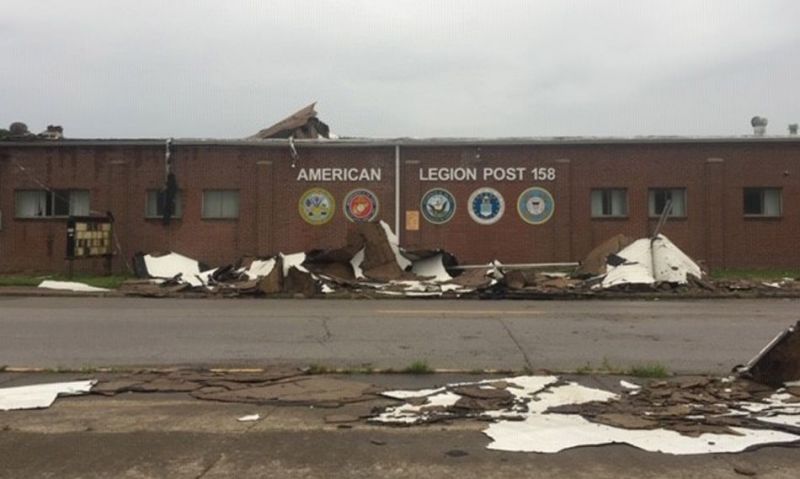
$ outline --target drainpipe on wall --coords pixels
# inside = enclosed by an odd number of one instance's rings
[[[395,144],[395,223],[394,227],[398,242],[398,246],[401,242],[400,239],[401,235],[400,228],[400,200],[401,196],[400,191],[400,146]]]

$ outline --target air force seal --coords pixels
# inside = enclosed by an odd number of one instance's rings
[[[443,224],[449,221],[454,215],[456,208],[456,201],[452,194],[447,190],[440,188],[434,188],[425,193],[420,204],[422,214],[427,221],[434,224]]]
[[[377,217],[379,210],[379,202],[377,196],[371,191],[367,189],[356,189],[346,195],[343,206],[343,211],[345,215],[350,221],[357,222],[368,222],[372,221]]]
[[[488,225],[496,223],[503,215],[505,209],[505,205],[503,197],[497,190],[487,187],[483,187],[476,190],[470,195],[469,202],[469,213],[473,220],[479,224]]]
[[[330,221],[335,213],[335,201],[331,194],[326,190],[322,188],[311,188],[304,193],[300,198],[298,205],[300,216],[308,223],[314,225],[321,225]]]
[[[521,218],[526,222],[530,224],[537,225],[547,222],[552,216],[554,212],[554,200],[551,194],[545,189],[538,187],[531,187],[522,192],[519,197],[517,203],[518,212]]]

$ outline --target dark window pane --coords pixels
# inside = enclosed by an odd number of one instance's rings
[[[53,202],[53,216],[67,216],[70,214],[69,201],[69,190],[56,190],[52,192]]]
[[[749,215],[759,215],[763,214],[763,210],[762,193],[761,189],[753,188],[746,188],[744,191],[744,214]]]

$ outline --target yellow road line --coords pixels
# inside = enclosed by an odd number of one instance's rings
[[[517,310],[513,311],[493,310],[377,310],[376,313],[383,314],[413,315],[422,314],[440,314],[463,315],[531,315],[542,314],[542,311],[521,311]]]

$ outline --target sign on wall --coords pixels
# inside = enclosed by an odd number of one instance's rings
[[[476,222],[483,225],[490,225],[495,223],[501,219],[504,213],[505,207],[505,203],[503,197],[496,189],[488,187],[482,187],[474,191],[470,196],[468,204],[470,217]]]
[[[70,217],[67,221],[67,226],[66,257],[71,260],[73,259],[110,256],[113,254],[112,227],[112,217]]]
[[[343,203],[343,210],[345,215],[350,221],[357,222],[370,222],[377,218],[379,210],[379,201],[375,193],[367,189],[355,189],[347,194]]]
[[[538,225],[546,222],[553,216],[555,205],[553,197],[546,189],[539,187],[531,187],[522,192],[518,198],[517,203],[517,209],[520,216],[524,221],[530,224]]]
[[[406,210],[406,219],[405,223],[407,231],[418,231],[420,228],[420,212],[416,210]]]
[[[311,188],[304,193],[300,198],[298,205],[298,209],[301,217],[308,223],[314,225],[321,225],[330,221],[335,213],[335,201],[332,195],[326,190],[322,188]]]
[[[456,209],[456,202],[455,198],[448,190],[441,188],[434,188],[425,193],[422,198],[420,206],[423,215],[428,222],[435,224],[443,224],[449,221],[454,216]]]

